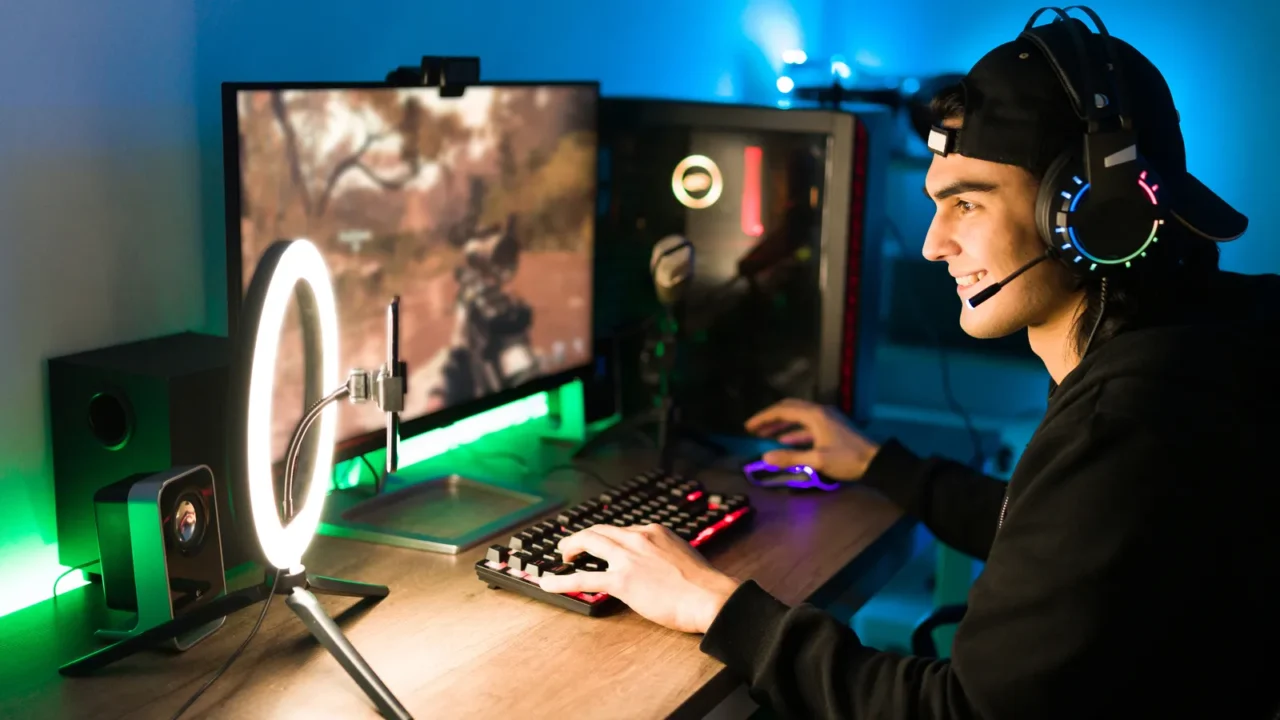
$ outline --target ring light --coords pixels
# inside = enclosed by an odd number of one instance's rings
[[[327,388],[338,385],[338,321],[336,303],[327,265],[317,248],[306,239],[273,244],[262,259],[249,291],[262,291],[253,342],[245,431],[246,471],[250,509],[259,545],[268,563],[281,570],[297,567],[316,533],[329,484],[336,433],[336,404],[322,409],[305,502],[288,524],[281,521],[275,496],[271,441],[276,365],[286,310],[301,282],[308,292],[295,294],[304,306],[299,314],[308,342],[309,367],[318,359],[319,367],[306,373],[308,400],[318,396]],[[259,275],[265,274],[265,289],[261,288]],[[314,358],[314,346],[319,345],[319,358]]]
[[[692,209],[704,209],[714,204],[719,198],[723,191],[723,180],[720,170],[715,162],[710,158],[704,155],[691,155],[686,157],[677,164],[672,176],[672,191],[679,202]],[[700,198],[695,198],[690,195],[684,184],[685,174],[692,169],[700,169],[706,172],[710,178],[710,186],[706,195]]]

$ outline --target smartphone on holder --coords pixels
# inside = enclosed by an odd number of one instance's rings
[[[799,465],[787,467],[778,467],[761,460],[756,460],[743,466],[743,471],[747,481],[758,487],[770,488],[815,489],[833,491],[838,489],[839,483],[825,481],[816,470],[806,465]]]

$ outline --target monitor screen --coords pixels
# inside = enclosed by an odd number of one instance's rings
[[[407,435],[415,420],[480,406],[589,364],[592,346],[592,278],[596,189],[598,85],[592,84],[511,84],[468,87],[461,97],[442,97],[437,88],[229,86],[224,93],[224,113],[236,124],[228,154],[229,205],[237,203],[238,226],[230,228],[229,266],[239,290],[232,302],[232,320],[264,249],[279,239],[306,238],[316,244],[328,262],[340,314],[340,368],[378,369],[386,360],[386,307],[393,296],[400,296],[400,355],[409,367],[404,417]],[[273,446],[279,459],[302,409],[302,340],[295,307],[286,320],[277,375]],[[379,440],[386,417],[372,404],[344,407],[339,416],[339,453]]]

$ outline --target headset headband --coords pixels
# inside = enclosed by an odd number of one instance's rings
[[[1075,105],[1080,116],[1088,123],[1090,132],[1098,132],[1103,121],[1116,117],[1125,131],[1131,129],[1131,119],[1127,111],[1127,100],[1119,54],[1115,49],[1113,40],[1099,16],[1089,7],[1074,5],[1066,8],[1043,7],[1034,12],[1025,25],[1022,35],[1042,52]],[[1107,62],[1106,69],[1113,77],[1111,92],[1103,94],[1095,76],[1095,65],[1084,38],[1069,13],[1072,9],[1081,11],[1093,21],[1097,35],[1102,36]],[[1036,29],[1035,22],[1044,12],[1052,12],[1057,16],[1053,22],[1062,22],[1070,35],[1079,67],[1078,73],[1072,73],[1053,50],[1050,43]]]
[[[1042,8],[1033,13],[1021,35],[1040,50],[1076,106],[1077,112],[1087,125],[1083,147],[1084,174],[1095,195],[1106,200],[1119,197],[1128,191],[1130,181],[1136,178],[1133,161],[1137,159],[1137,141],[1127,107],[1126,93],[1121,80],[1120,54],[1113,39],[1095,12],[1085,6],[1071,6],[1065,9],[1054,7]],[[1093,21],[1105,51],[1105,65],[1102,69],[1111,86],[1109,93],[1102,93],[1095,81],[1098,69],[1095,53],[1091,53],[1080,27],[1083,23],[1067,14],[1072,9],[1079,9]],[[1051,25],[1061,23],[1075,50],[1078,69],[1063,63],[1061,35],[1055,36],[1033,25],[1038,17],[1047,10],[1058,16]]]

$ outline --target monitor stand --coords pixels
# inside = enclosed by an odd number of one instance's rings
[[[488,539],[522,526],[564,505],[564,499],[538,495],[468,474],[441,472],[425,462],[386,476],[381,493],[364,486],[331,492],[325,503],[319,532],[324,535],[445,554],[460,554]]]
[[[534,494],[466,474],[438,470],[430,460],[401,469],[399,465],[399,414],[403,409],[407,370],[399,355],[399,297],[395,297],[387,308],[387,361],[383,372],[378,373],[374,394],[386,417],[386,466],[371,488],[363,486],[331,492],[323,505],[319,534],[445,554],[459,554],[490,538],[523,525],[564,504],[563,500]]]

